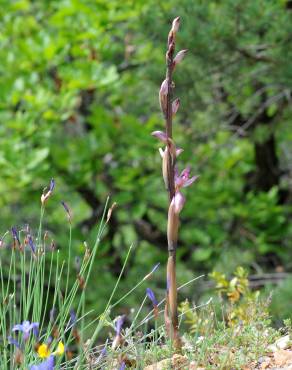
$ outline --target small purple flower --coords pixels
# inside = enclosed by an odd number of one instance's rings
[[[38,334],[38,331],[39,323],[31,323],[28,321],[23,321],[22,324],[13,325],[15,326],[12,328],[12,332],[21,331],[23,334],[23,340],[25,341],[29,340],[28,339],[31,331],[32,329],[35,336],[39,335]]]
[[[126,366],[125,362],[122,362],[121,367],[120,365],[119,370],[123,370],[127,367]]]
[[[31,235],[28,235],[27,237],[28,243],[33,253],[34,255],[36,251],[36,248],[32,238]]]
[[[117,320],[115,325],[116,333],[117,336],[120,336],[122,327],[124,323],[125,317],[125,315],[121,315],[123,316],[120,316]]]
[[[44,361],[37,365],[32,365],[30,368],[30,370],[54,370],[54,364],[55,362],[54,355],[51,355]]]
[[[199,176],[194,176],[190,178],[190,167],[187,167],[182,171],[180,175],[178,175],[178,172],[176,168],[175,171],[175,184],[177,189],[179,189],[183,187],[187,187],[189,186],[198,179]]]
[[[11,232],[14,240],[18,240],[17,241],[20,246],[21,243],[19,237],[18,232],[16,228],[16,227],[13,226],[11,229]]]
[[[158,306],[158,302],[153,291],[149,288],[147,288],[146,291],[146,293],[148,297],[152,302],[153,306],[156,307]]]

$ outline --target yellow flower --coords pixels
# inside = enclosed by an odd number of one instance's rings
[[[65,350],[64,344],[61,342],[59,342],[56,350],[53,354],[58,355],[63,355]]]
[[[43,344],[40,345],[37,350],[38,354],[41,358],[45,358],[49,357],[50,353],[50,351],[48,345],[43,343]]]

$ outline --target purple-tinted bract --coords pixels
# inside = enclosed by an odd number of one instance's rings
[[[37,365],[34,365],[30,367],[30,370],[54,370],[54,357],[52,354],[51,356],[46,359],[46,360],[41,363]]]
[[[153,291],[149,288],[147,288],[146,291],[146,293],[148,297],[152,302],[153,306],[157,306],[158,304],[158,302]]]
[[[15,326],[12,329],[13,332],[17,331],[21,331],[23,334],[23,339],[26,341],[29,337],[30,331],[33,330],[35,336],[39,335],[38,334],[38,331],[39,323],[31,323],[28,321],[23,321],[22,324],[13,325]]]

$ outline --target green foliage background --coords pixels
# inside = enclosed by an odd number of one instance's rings
[[[149,133],[164,127],[158,104],[158,90],[164,75],[165,42],[172,18],[180,14],[182,23],[178,38],[178,49],[189,49],[188,55],[175,74],[176,94],[181,100],[181,107],[175,121],[174,133],[178,145],[184,148],[179,165],[191,164],[193,174],[200,174],[200,180],[186,191],[187,203],[183,212],[178,254],[178,278],[181,283],[198,274],[216,269],[228,274],[238,265],[248,266],[251,272],[292,271],[291,227],[288,220],[291,177],[292,8],[289,0],[254,0],[182,1],[98,0],[19,1],[5,0],[1,2],[0,67],[0,190],[1,234],[14,225],[22,226],[27,223],[37,228],[42,188],[54,177],[56,181],[56,192],[47,204],[46,227],[62,253],[67,254],[68,237],[66,217],[59,201],[65,200],[72,209],[74,226],[73,247],[75,256],[84,254],[83,240],[91,246],[107,195],[118,203],[96,261],[94,280],[89,288],[88,305],[102,308],[109,295],[130,243],[136,244],[120,292],[125,292],[139,280],[159,261],[164,265],[166,258],[165,236],[167,199],[161,178],[158,145]],[[165,270],[162,266],[154,283],[159,295],[163,295]],[[128,299],[129,308],[137,303],[139,295]]]

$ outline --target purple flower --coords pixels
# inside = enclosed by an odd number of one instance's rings
[[[125,319],[125,315],[123,315],[119,317],[116,322],[115,327],[116,331],[116,335],[119,336],[121,334],[121,330]]]
[[[179,189],[183,187],[187,187],[189,186],[198,179],[199,176],[194,176],[190,178],[190,167],[186,167],[179,176],[177,169],[175,169],[175,184],[177,189]]]
[[[158,306],[158,302],[153,291],[149,288],[147,288],[146,291],[146,293],[148,297],[152,302],[153,306],[156,307]]]
[[[54,365],[55,361],[54,359],[54,355],[51,355],[44,361],[37,365],[32,365],[30,368],[30,370],[54,370]]]
[[[35,254],[36,248],[32,238],[31,235],[29,235],[27,236],[28,242],[28,243],[33,253]]]
[[[36,337],[38,335],[38,331],[39,323],[31,323],[28,321],[23,321],[22,324],[13,325],[15,326],[12,328],[12,332],[19,331],[21,331],[23,334],[23,338],[25,341],[28,340],[30,333],[31,329]]]
[[[124,370],[126,367],[125,361],[124,363],[123,361],[119,369],[120,370]]]
[[[17,241],[20,246],[21,243],[18,235],[18,231],[17,231],[16,227],[12,227],[11,230],[12,235],[14,240],[18,240]]]

